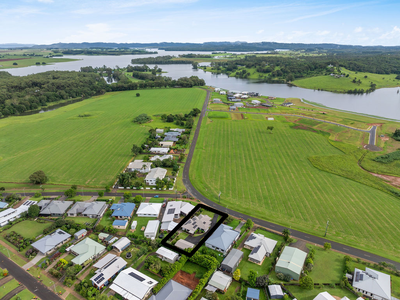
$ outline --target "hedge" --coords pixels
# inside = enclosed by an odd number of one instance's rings
[[[183,267],[187,260],[187,257],[183,255],[182,256],[179,261],[177,261],[172,265],[170,270],[158,283],[153,289],[153,293],[156,294],[160,291],[169,280],[173,278],[178,271]]]

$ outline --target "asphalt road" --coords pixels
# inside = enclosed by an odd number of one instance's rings
[[[44,285],[40,283],[33,277],[15,263],[8,259],[9,258],[0,252],[0,267],[4,269],[5,267],[9,271],[10,275],[12,275],[17,281],[22,283],[28,290],[36,295],[41,299],[46,300],[62,300],[62,298],[58,296],[52,291]]]
[[[251,218],[255,224],[281,233],[286,227],[279,225],[260,219],[228,209],[208,199],[195,189],[190,180],[189,175],[190,166],[192,161],[195,148],[198,139],[203,118],[206,112],[210,94],[208,92],[194,135],[189,154],[186,161],[183,172],[183,182],[189,194],[190,194],[204,203],[214,208],[222,211],[238,218],[246,219]],[[322,245],[326,242],[331,243],[333,249],[337,251],[377,263],[384,261],[392,263],[400,270],[400,263],[388,259],[362,250],[338,243],[325,238],[290,229],[292,236],[297,239],[301,239],[313,244]],[[344,125],[341,126],[353,129],[355,128]],[[376,126],[374,126],[371,131],[375,132]],[[327,121],[325,122],[340,125],[338,124]],[[360,129],[359,131],[370,132]]]

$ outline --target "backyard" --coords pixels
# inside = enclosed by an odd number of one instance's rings
[[[5,233],[13,231],[21,235],[25,238],[28,238],[33,239],[42,234],[43,230],[51,225],[52,224],[48,222],[42,223],[40,223],[36,221],[25,220],[23,221],[18,223],[14,225],[9,229],[5,231]]]

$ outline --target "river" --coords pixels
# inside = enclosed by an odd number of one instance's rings
[[[201,70],[193,70],[191,65],[159,65],[166,73],[162,74],[176,79],[180,77],[189,77],[195,75],[205,80],[207,85],[238,91],[250,91],[257,92],[263,95],[288,98],[291,97],[300,98],[325,105],[325,106],[343,110],[393,119],[400,120],[400,94],[397,93],[398,88],[387,88],[379,89],[369,94],[358,95],[344,94],[340,94],[322,91],[318,91],[280,84],[259,83],[254,80],[242,79],[229,77],[224,74],[217,75]],[[108,67],[125,67],[130,63],[132,58],[137,58],[167,55],[175,55],[191,53],[199,53],[206,54],[206,52],[166,51],[158,50],[159,54],[137,55],[109,56],[64,56],[64,58],[74,58],[80,60],[69,62],[57,63],[53,65],[35,66],[11,69],[2,69],[1,71],[5,71],[17,76],[21,76],[53,70],[79,71],[81,67],[87,66],[100,67],[104,65]]]

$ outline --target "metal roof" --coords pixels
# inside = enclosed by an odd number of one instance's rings
[[[158,295],[152,295],[149,300],[185,300],[189,297],[192,292],[192,290],[186,287],[179,283],[172,280],[171,280],[156,294]]]
[[[70,261],[74,263],[74,264],[78,264],[80,265],[95,256],[99,254],[106,249],[106,247],[100,244],[89,238],[86,238],[77,244],[71,247],[71,251],[72,251],[78,254],[78,256],[77,256]]]
[[[221,265],[222,266],[227,266],[231,268],[233,268],[238,261],[243,257],[243,252],[237,249],[232,249],[222,262]]]
[[[260,291],[257,289],[251,288],[249,287],[247,291],[246,298],[259,299]]]
[[[67,240],[72,236],[61,229],[57,229],[57,230],[50,234],[44,237],[32,244],[31,245],[42,253],[46,253],[52,250],[58,245],[63,242]]]
[[[301,274],[301,271],[303,267],[304,262],[307,256],[307,253],[296,248],[292,247],[286,246],[283,251],[276,265],[277,266],[283,268],[289,269],[297,274]]]
[[[126,226],[126,225],[128,222],[128,220],[115,220],[112,225],[115,226]]]
[[[113,204],[110,209],[114,211],[112,215],[112,216],[125,217],[130,217],[132,214],[136,206],[134,203],[120,203],[118,204]]]
[[[240,233],[236,231],[233,230],[232,227],[228,226],[224,224],[221,224],[211,236],[207,239],[206,243],[223,250],[227,250],[233,243],[237,237]]]

